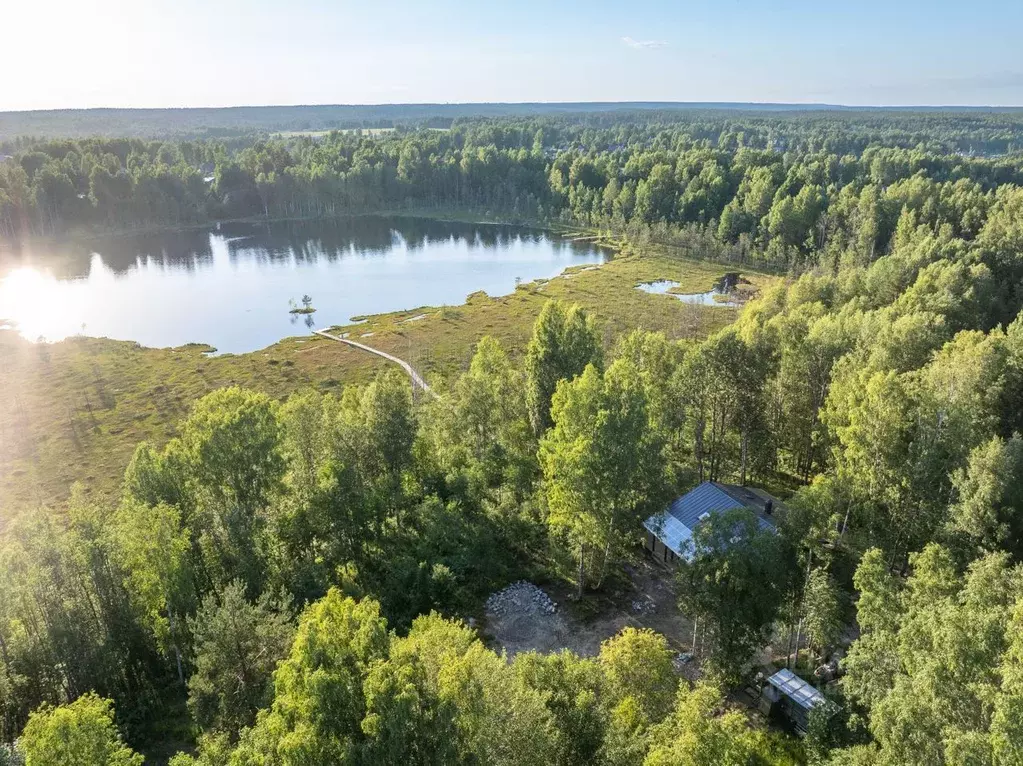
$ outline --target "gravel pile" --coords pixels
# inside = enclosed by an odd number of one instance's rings
[[[539,587],[529,582],[523,580],[512,584],[503,589],[492,594],[486,601],[486,609],[488,613],[497,616],[502,616],[511,611],[528,611],[542,615],[553,615],[557,609],[557,604]]]
[[[649,614],[655,611],[656,606],[651,600],[634,600],[631,604],[633,611],[642,614]]]

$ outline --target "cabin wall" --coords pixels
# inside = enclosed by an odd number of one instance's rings
[[[644,547],[651,555],[653,559],[667,566],[671,567],[677,564],[679,557],[656,538],[654,534],[647,531],[644,537]]]

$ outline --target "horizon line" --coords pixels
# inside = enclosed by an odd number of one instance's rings
[[[1023,110],[1023,104],[991,104],[979,105],[922,103],[918,104],[847,104],[823,102],[723,101],[665,101],[637,100],[633,101],[494,101],[402,102],[259,104],[241,104],[210,106],[114,106],[58,107],[31,109],[12,109],[0,110],[0,115],[76,112],[94,112],[219,111],[257,109],[387,108],[430,107],[438,108],[493,107],[618,107],[647,108],[694,108],[699,109],[751,107],[761,109],[777,108],[790,110],[811,109],[820,111],[833,110],[853,111],[886,110],[1002,111],[1007,110]]]

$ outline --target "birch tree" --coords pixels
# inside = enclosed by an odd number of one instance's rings
[[[600,587],[609,565],[621,558],[631,541],[638,539],[641,521],[663,505],[667,498],[660,439],[648,427],[647,404],[641,379],[633,363],[620,359],[603,375],[591,364],[577,380],[560,384],[553,400],[553,426],[541,443],[539,455],[545,483],[551,529],[569,539],[577,561],[579,594],[588,583]]]

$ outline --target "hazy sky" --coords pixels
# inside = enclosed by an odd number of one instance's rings
[[[0,110],[107,106],[142,107],[270,104],[520,101],[732,101],[897,104],[1023,105],[1023,0],[860,0],[838,4],[824,0],[545,0],[359,0],[4,0],[0,5]]]

